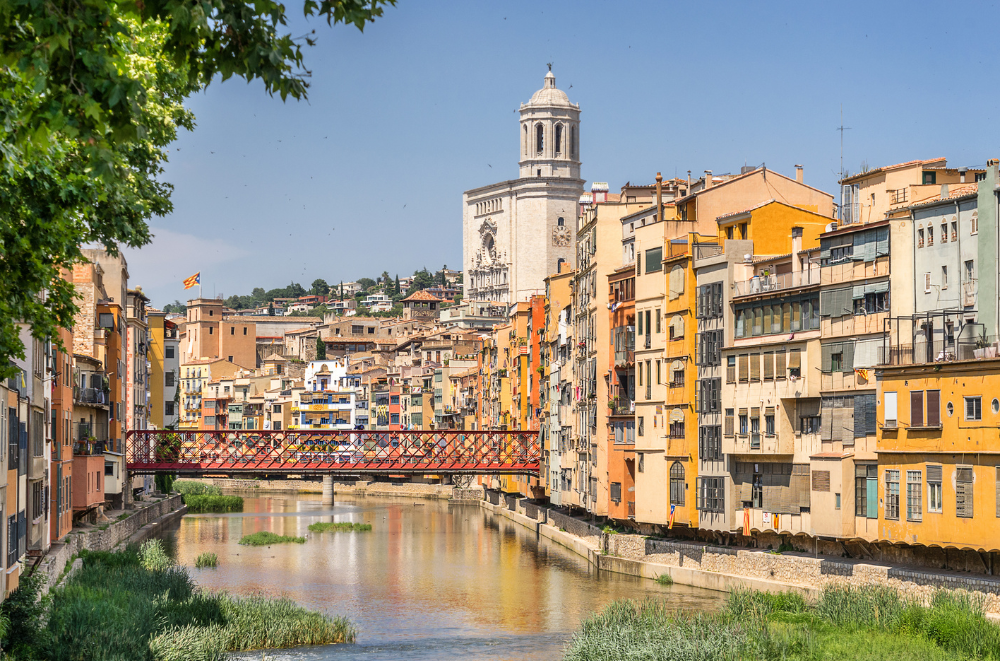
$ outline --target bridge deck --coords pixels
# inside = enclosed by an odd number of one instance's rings
[[[243,430],[174,432],[168,431],[137,430],[126,433],[126,460],[129,471],[135,474],[167,473],[186,474],[222,473],[240,474],[279,473],[356,475],[365,474],[414,475],[468,473],[537,475],[539,470],[538,433],[533,431],[453,431],[449,430],[359,431],[306,430],[268,431]]]

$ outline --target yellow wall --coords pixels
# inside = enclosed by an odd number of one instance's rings
[[[163,409],[164,403],[164,327],[165,315],[159,314],[148,314],[148,321],[149,332],[152,339],[148,354],[151,365],[151,371],[149,384],[150,398],[149,423],[156,429],[164,429],[164,413]]]
[[[748,235],[746,239],[754,242],[754,254],[759,255],[783,255],[789,252],[791,244],[791,227],[799,227],[803,228],[802,249],[807,249],[818,246],[820,235],[833,219],[779,202],[771,202],[746,214],[742,214],[720,221],[718,229],[719,242],[722,246],[727,238],[727,228],[733,228],[733,239],[742,239],[738,226],[746,222]]]
[[[889,541],[945,547],[968,548],[990,551],[1000,550],[1000,537],[997,533],[998,493],[997,479],[1000,475],[1000,441],[997,436],[1000,417],[1000,374],[1000,360],[980,360],[907,367],[884,368],[880,386],[878,407],[879,439],[878,446],[879,538]],[[910,392],[924,391],[924,422],[926,426],[926,394],[927,390],[940,392],[940,427],[912,427]],[[967,518],[957,516],[957,466],[973,467],[973,517]],[[921,471],[921,521],[907,521],[906,470]],[[899,520],[887,518],[885,506],[886,470],[900,470]],[[927,464],[942,465],[942,505],[940,513],[929,511],[927,476]],[[895,430],[884,428],[886,393],[897,393],[897,424]],[[965,420],[965,397],[981,397],[982,420]]]

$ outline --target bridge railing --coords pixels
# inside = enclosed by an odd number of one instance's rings
[[[126,460],[129,470],[135,473],[173,472],[180,473],[206,472],[385,473],[414,474],[467,472],[490,473],[537,473],[539,461],[538,433],[533,431],[465,431],[443,430],[376,431],[295,430],[281,431],[252,430],[198,431],[134,430],[126,434]]]

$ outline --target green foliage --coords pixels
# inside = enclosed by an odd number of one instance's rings
[[[670,574],[661,574],[656,577],[655,581],[659,584],[664,586],[668,586],[673,585],[674,582]]]
[[[20,660],[28,660],[41,659],[40,651],[47,645],[47,633],[42,629],[47,605],[47,599],[41,599],[42,580],[40,576],[29,575],[20,577],[18,588],[8,595],[7,599],[0,604],[0,619],[6,623],[3,634],[0,638],[0,649]]]
[[[158,473],[154,477],[154,485],[157,490],[165,494],[170,494],[173,490],[173,484],[176,479],[174,475]]]
[[[139,551],[139,561],[143,568],[152,571],[165,571],[174,565],[173,561],[166,552],[160,539],[151,539],[143,543]]]
[[[337,532],[342,531],[346,532],[359,531],[372,531],[372,524],[345,522],[318,522],[309,525],[307,529],[311,532],[315,532],[319,533],[332,531]]]
[[[414,279],[407,293],[411,293],[431,287],[435,285],[434,277],[425,266],[422,270],[413,272]]]
[[[323,279],[315,279],[311,285],[310,289],[310,293],[315,295],[319,295],[324,296],[329,294],[330,288],[326,281]]]
[[[70,327],[76,308],[72,283],[62,278],[63,272],[82,259],[81,246],[95,243],[114,253],[122,246],[138,247],[150,242],[148,219],[170,213],[172,185],[161,180],[167,147],[175,138],[178,127],[193,129],[194,118],[183,106],[183,99],[219,78],[261,79],[268,94],[305,99],[310,71],[304,68],[303,45],[314,44],[312,33],[299,40],[287,32],[285,6],[272,0],[251,3],[220,0],[146,0],[142,2],[95,0],[79,3],[54,3],[41,0],[8,0],[0,6],[0,245],[4,246],[0,276],[0,378],[14,375],[8,359],[25,356],[17,322],[27,322],[35,339],[53,338],[58,327]],[[396,0],[303,0],[303,14],[362,28]]]
[[[731,660],[783,659],[787,661],[815,661],[831,659],[942,661],[955,659],[1000,660],[1000,628],[985,619],[982,599],[960,592],[937,592],[928,609],[904,599],[895,591],[884,587],[828,587],[815,606],[811,606],[798,594],[737,590],[730,594],[724,608],[717,614],[684,615],[670,611],[665,603],[650,601],[639,604],[627,600],[614,603],[585,622],[567,647],[566,660],[642,659]]]
[[[216,553],[205,552],[198,555],[195,562],[195,568],[216,568],[218,565],[218,557]]]
[[[174,313],[186,314],[186,305],[177,300],[176,299],[173,303],[169,303],[163,308],[165,313],[169,314]]]
[[[133,546],[121,552],[81,552],[85,564],[64,586],[53,591],[50,601],[43,601],[44,617],[36,617],[31,627],[20,631],[23,644],[17,660],[45,659],[55,661],[183,661],[221,661],[232,651],[354,641],[355,630],[344,618],[333,618],[301,608],[289,600],[258,597],[243,599],[220,593],[197,592],[187,572],[176,566],[154,569],[143,567],[142,553]]]
[[[239,512],[243,512],[244,501],[242,497],[230,495],[207,495],[184,495],[183,499],[190,513],[216,513]]]
[[[173,490],[185,496],[194,495],[222,495],[221,488],[198,481],[186,479],[179,479],[173,482]]]
[[[326,360],[326,346],[324,341],[322,337],[317,336],[316,341],[316,360]]]
[[[306,541],[304,537],[278,535],[272,532],[267,531],[263,531],[244,536],[240,539],[239,544],[249,546],[262,546],[281,543],[296,543],[301,544]]]

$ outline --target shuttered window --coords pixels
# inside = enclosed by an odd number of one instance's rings
[[[844,315],[853,314],[853,287],[843,287],[845,288],[826,290],[822,291],[820,295],[820,315],[830,317],[839,317]]]
[[[974,502],[974,470],[972,466],[958,466],[956,469],[956,516],[960,518],[973,518],[974,512],[973,506]]]
[[[774,376],[774,352],[766,352],[762,354],[763,362],[763,380],[773,380]]]
[[[774,377],[779,380],[785,379],[786,375],[786,352],[782,350],[775,352],[775,355]]]
[[[922,473],[918,470],[908,470],[906,473],[906,512],[908,521],[922,521]]]
[[[884,510],[884,516],[886,519],[899,520],[899,479],[900,473],[898,469],[887,469],[885,473]]]
[[[814,470],[812,473],[812,491],[823,492],[830,492],[830,471],[824,471]]]
[[[942,480],[943,470],[941,465],[926,465],[928,503],[927,512],[942,513]]]
[[[734,436],[734,409],[730,408],[725,409],[724,424],[724,435],[728,437]],[[997,508],[1000,508],[999,504]]]
[[[848,373],[853,371],[854,367],[854,353],[855,343],[852,339],[848,341],[827,343],[821,345],[821,370],[824,372],[841,372]]]
[[[924,424],[923,409],[923,391],[910,391],[910,427],[922,427]]]
[[[743,354],[738,357],[739,359],[739,381],[744,382],[749,379],[749,357],[747,354]]]
[[[749,359],[749,373],[750,381],[760,381],[760,354],[750,354]]]
[[[941,425],[940,412],[940,390],[928,390],[926,393],[926,423],[928,427],[937,427]]]
[[[788,360],[788,369],[801,369],[801,349],[791,349],[789,353]]]
[[[727,383],[736,383],[736,363],[737,357],[732,355],[727,357]]]
[[[897,425],[897,392],[884,392],[884,426],[888,429],[894,429]]]

